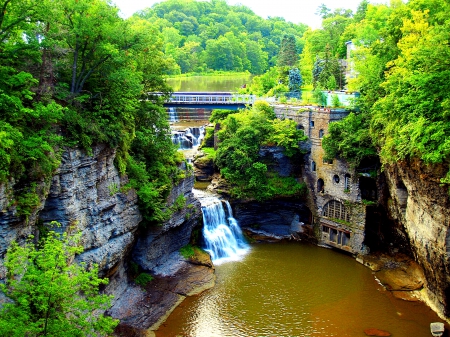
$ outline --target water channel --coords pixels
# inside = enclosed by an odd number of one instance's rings
[[[365,336],[364,329],[375,328],[389,331],[393,337],[430,337],[429,322],[441,321],[433,311],[420,302],[407,302],[395,298],[378,283],[369,269],[361,265],[352,257],[332,250],[297,242],[298,243],[253,244],[240,260],[216,265],[217,286],[197,296],[187,298],[176,308],[156,333],[156,337],[236,337],[289,336],[352,337]]]

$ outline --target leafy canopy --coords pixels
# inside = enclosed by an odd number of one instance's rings
[[[94,265],[88,271],[84,264],[79,265],[74,260],[75,255],[82,252],[82,248],[79,244],[81,233],[71,236],[66,233],[61,235],[51,230],[36,246],[31,242],[32,238],[23,246],[19,246],[16,242],[12,243],[6,255],[5,264],[7,271],[6,284],[0,284],[0,290],[12,301],[4,304],[0,312],[0,335],[13,337],[32,336],[105,336],[112,332],[118,321],[101,314],[92,313],[96,310],[106,310],[110,307],[111,296],[98,294],[100,284],[107,284],[109,280],[98,278],[98,268]]]
[[[301,130],[297,130],[295,122],[290,120],[280,120],[276,119],[272,108],[265,102],[257,102],[253,108],[229,115],[221,123],[222,130],[218,134],[220,142],[216,154],[215,162],[220,169],[222,176],[234,186],[231,191],[233,196],[241,198],[254,198],[258,200],[264,200],[276,196],[300,195],[303,188],[295,179],[283,178],[268,170],[267,165],[260,160],[259,155],[261,146],[270,145],[282,146],[286,155],[290,157],[300,153],[299,142],[306,140],[306,137]]]

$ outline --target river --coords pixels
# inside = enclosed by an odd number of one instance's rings
[[[418,302],[408,302],[394,298],[390,293],[377,283],[371,271],[357,262],[352,257],[327,249],[301,243],[278,243],[276,244],[253,244],[250,252],[239,262],[226,263],[216,267],[217,283],[215,287],[199,295],[187,299],[178,306],[156,333],[156,337],[177,336],[202,337],[227,336],[233,337],[286,336],[356,337],[365,335],[363,331],[369,328],[375,328],[388,331],[395,337],[430,337],[429,322],[441,321],[434,312],[423,304]]]

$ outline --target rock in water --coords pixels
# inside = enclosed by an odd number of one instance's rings
[[[365,330],[364,329],[364,333],[368,336],[391,336],[391,334],[389,332],[382,330],[374,328],[370,328]]]

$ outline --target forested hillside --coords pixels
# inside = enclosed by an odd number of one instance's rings
[[[277,64],[277,58],[283,38],[287,36],[293,36],[296,42],[297,54],[302,52],[303,46],[301,38],[307,29],[306,25],[287,22],[282,18],[277,17],[264,19],[256,15],[248,8],[242,5],[230,6],[223,0],[201,1],[187,0],[169,0],[157,4],[152,7],[138,13],[139,17],[146,19],[158,27],[164,38],[164,54],[176,61],[176,66],[171,70],[172,74],[195,72],[206,72],[214,70],[233,71],[248,71],[253,74],[260,74],[265,72],[268,68]]]
[[[158,28],[149,21],[134,17],[124,21],[118,15],[118,9],[103,0],[63,0],[56,3],[50,0],[1,0],[0,9],[0,182],[14,187],[12,199],[20,215],[27,216],[39,203],[39,183],[49,180],[54,170],[59,166],[61,154],[65,146],[78,146],[90,151],[93,144],[104,143],[117,150],[116,163],[121,173],[127,172],[131,178],[130,187],[137,187],[146,219],[152,221],[164,217],[160,210],[173,181],[177,179],[176,151],[171,142],[166,114],[161,104],[163,97],[147,97],[146,92],[156,91],[165,93],[169,91],[163,77],[170,65],[163,53],[163,40]]]
[[[417,158],[427,165],[438,164],[448,165],[450,157],[450,91],[448,78],[450,66],[450,49],[448,43],[450,35],[448,15],[450,8],[449,2],[442,0],[425,1],[421,0],[411,0],[406,4],[401,1],[392,1],[390,5],[366,5],[358,20],[353,19],[343,26],[341,35],[355,44],[356,48],[352,53],[352,66],[357,76],[349,80],[348,89],[360,91],[359,110],[342,121],[330,125],[330,135],[323,138],[323,145],[329,157],[340,156],[357,166],[363,159],[378,154],[383,163],[393,163]],[[325,34],[325,29],[306,35],[304,55],[316,45],[314,38]],[[450,176],[448,172],[446,177],[441,177],[441,183],[450,183]],[[323,20],[341,20],[340,16],[332,16]],[[337,48],[334,55],[338,57],[343,55]],[[322,50],[322,55],[329,49],[327,45]]]

